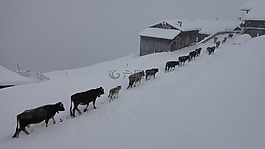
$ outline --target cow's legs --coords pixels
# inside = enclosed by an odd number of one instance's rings
[[[80,115],[81,113],[81,112],[78,108],[77,106],[79,105],[75,106],[77,105],[74,105],[73,112],[73,117],[75,117],[75,111],[76,109],[79,113]]]
[[[84,110],[85,113],[88,109],[87,109],[89,105],[90,104],[87,104],[85,109]]]
[[[71,116],[75,117],[75,110],[76,110],[74,106],[72,113],[71,112]]]
[[[48,127],[48,123],[50,118],[49,118],[45,120],[46,127]],[[52,118],[54,124],[56,124],[56,122],[54,118],[54,116],[50,117]]]
[[[22,129],[24,133],[25,132],[28,136],[30,134],[26,129],[26,127],[25,127]]]
[[[17,126],[15,134],[11,137],[14,138],[18,138],[21,131],[23,130],[23,132],[25,132],[28,136],[30,134],[26,129],[27,124],[25,127],[22,123],[22,125],[20,125],[19,129]]]
[[[136,87],[136,85],[137,81],[132,82],[134,83],[134,87]]]
[[[46,127],[48,127],[49,118],[45,120]]]
[[[54,124],[56,124],[56,122],[54,117],[55,116],[51,117],[53,121]]]
[[[78,108],[77,106],[76,109],[79,113],[80,115],[81,113],[81,112]]]
[[[95,102],[97,100],[93,100],[93,105],[94,109],[96,109]]]
[[[12,138],[19,138],[19,134],[21,131],[21,129],[16,129],[16,131],[14,135],[13,134]]]
[[[132,80],[130,83],[130,88],[132,88],[134,83]]]
[[[127,89],[132,88],[133,83],[130,81],[129,80],[129,84],[127,88]]]
[[[113,101],[113,91],[112,93],[111,91],[110,96],[109,102],[111,102],[112,99]]]

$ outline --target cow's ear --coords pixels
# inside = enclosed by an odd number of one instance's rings
[[[56,103],[61,107],[63,107],[63,104],[60,102]]]

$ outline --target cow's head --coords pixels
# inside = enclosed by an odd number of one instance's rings
[[[122,88],[122,86],[120,85],[116,87],[118,88],[116,89],[121,90]]]
[[[158,68],[157,68],[155,68],[153,69],[156,74],[159,70]]]
[[[141,76],[145,76],[145,75],[144,71],[142,71],[140,72]]]
[[[104,94],[104,90],[101,86],[100,88],[98,88],[99,93],[98,91],[98,97],[101,97],[99,96]]]
[[[56,109],[58,112],[61,111],[65,111],[64,105],[60,102],[56,103]]]

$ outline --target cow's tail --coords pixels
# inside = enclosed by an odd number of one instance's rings
[[[73,102],[71,98],[70,102],[71,100],[70,109],[70,116],[73,116],[72,107],[72,102]]]

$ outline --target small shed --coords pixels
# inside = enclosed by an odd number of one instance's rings
[[[241,10],[246,12],[246,15],[241,19],[243,19],[245,23],[244,22],[243,34],[248,34],[254,37],[260,36],[265,34],[265,8],[264,10],[265,1],[263,0],[251,0],[253,1],[248,1],[241,9]]]
[[[162,52],[173,51],[189,46],[194,43],[198,41],[198,35],[200,28],[194,26],[191,22],[184,20],[165,20],[149,26],[149,27],[140,33],[139,32],[140,40],[140,56],[158,52]]]

